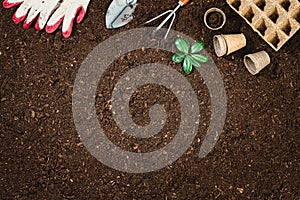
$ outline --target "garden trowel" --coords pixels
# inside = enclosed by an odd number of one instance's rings
[[[130,22],[133,18],[133,13],[137,5],[137,0],[113,0],[108,9],[106,15],[106,26],[108,29],[112,29],[121,27],[125,25]]]

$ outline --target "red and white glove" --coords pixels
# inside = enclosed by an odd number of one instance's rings
[[[58,4],[59,0],[4,0],[3,5],[4,8],[10,8],[18,5],[21,4],[13,16],[13,21],[17,24],[18,24],[24,20],[23,27],[24,29],[28,29],[34,20],[38,17],[35,27],[38,31],[39,30],[43,29],[51,14]]]
[[[29,28],[33,21],[37,18],[37,21],[34,27],[38,30],[42,30],[47,23],[46,30],[49,34],[50,33],[54,32],[59,26],[63,20],[63,36],[67,38],[71,35],[73,24],[74,19],[77,15],[77,23],[81,22],[84,17],[90,0],[64,0],[60,4],[61,0],[4,0],[3,5],[4,8],[9,8],[14,7],[20,5],[19,7],[13,16],[13,21],[17,24],[24,20],[23,27],[25,29]]]
[[[79,23],[83,20],[87,10],[90,0],[64,0],[56,10],[50,18],[46,26],[46,30],[49,34],[53,32],[58,28],[62,21],[63,21],[62,26],[62,33],[64,37],[68,38],[71,34],[73,26],[74,19],[76,18],[76,22]]]

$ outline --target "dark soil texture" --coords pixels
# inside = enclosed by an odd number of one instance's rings
[[[156,62],[170,65],[183,74],[197,92],[202,119],[194,143],[184,155],[174,163],[158,171],[142,174],[133,174],[117,171],[106,166],[93,157],[82,144],[75,127],[72,112],[72,94],[75,78],[82,62],[95,46],[115,34],[138,27],[142,27],[142,23],[177,5],[177,1],[172,0],[158,1],[139,0],[133,21],[121,29],[109,30],[105,29],[105,14],[111,0],[91,1],[87,15],[83,22],[75,26],[75,30],[69,39],[63,39],[60,30],[51,35],[33,28],[24,31],[20,25],[15,25],[11,18],[16,9],[8,9],[0,8],[0,100],[0,199],[186,199],[274,199],[295,200],[300,199],[300,187],[299,84],[300,32],[294,35],[277,53],[252,30],[250,26],[222,0],[193,0],[187,5],[179,9],[173,28],[197,40],[205,41],[207,51],[217,64],[225,86],[227,97],[227,115],[224,129],[213,151],[203,159],[199,159],[198,155],[210,118],[210,101],[209,94],[200,74],[194,71],[191,75],[184,75],[180,64],[171,63],[172,54],[149,49],[132,52],[116,61],[108,70],[99,84],[96,99],[96,105],[99,122],[105,129],[110,140],[122,148],[135,152],[144,152],[156,150],[170,142],[176,133],[177,127],[176,120],[180,119],[179,105],[171,91],[155,85],[147,85],[136,92],[131,99],[131,113],[136,124],[149,124],[148,113],[149,107],[156,103],[163,104],[170,113],[165,129],[151,140],[139,141],[123,135],[113,120],[110,108],[110,94],[119,77],[131,68],[145,63]],[[247,47],[226,57],[217,58],[214,52],[212,41],[213,34],[245,33],[247,40]],[[243,63],[243,55],[256,52],[265,49],[270,55],[272,63],[254,77],[248,72]],[[228,18],[222,30],[212,31],[204,26],[203,17],[205,11],[212,7],[217,7],[223,10]],[[159,22],[151,24],[157,26]]]
[[[207,17],[208,26],[210,26],[212,28],[217,28],[221,26],[224,20],[222,15],[220,13],[216,12],[213,12],[207,15]]]

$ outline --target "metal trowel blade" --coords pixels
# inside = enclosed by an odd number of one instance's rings
[[[112,29],[121,27],[129,23],[133,18],[133,13],[137,5],[136,3],[129,5],[128,6],[127,0],[113,0],[108,9],[106,15],[106,26],[108,29]]]

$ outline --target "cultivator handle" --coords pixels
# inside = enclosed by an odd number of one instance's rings
[[[181,6],[185,5],[191,0],[180,0],[179,3]]]

